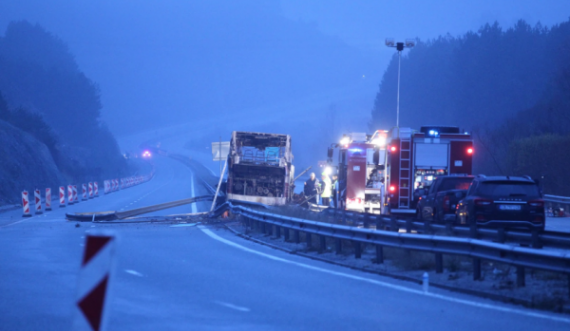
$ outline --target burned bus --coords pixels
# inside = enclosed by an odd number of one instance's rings
[[[268,205],[284,205],[291,199],[293,192],[292,184],[294,176],[293,155],[291,151],[291,139],[290,135],[233,131],[228,159],[227,199],[232,200],[261,203]]]

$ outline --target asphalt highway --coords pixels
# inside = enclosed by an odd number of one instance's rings
[[[103,229],[113,231],[118,237],[114,273],[110,284],[107,317],[107,330],[528,330],[570,330],[570,316],[532,310],[436,289],[424,294],[420,285],[370,274],[296,256],[239,238],[221,226],[192,224],[173,226],[169,224],[98,224],[69,222],[64,219],[64,212],[79,212],[129,209],[206,194],[206,190],[188,168],[171,159],[156,157],[156,177],[147,183],[61,209],[56,206],[54,211],[24,219],[20,210],[0,213],[0,330],[68,330],[71,326],[77,276],[81,261],[85,232]],[[211,203],[204,202],[194,206],[184,206],[152,214],[161,215],[207,211]]]

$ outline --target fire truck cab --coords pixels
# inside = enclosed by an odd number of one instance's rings
[[[338,175],[340,208],[362,212],[381,213],[384,190],[384,163],[386,148],[387,131],[382,131],[378,130],[372,135],[367,135],[364,133],[352,133],[344,136],[339,144],[335,145],[339,148]],[[329,151],[329,162],[332,162],[332,151]]]
[[[387,152],[384,161],[384,180],[387,190],[384,202],[386,206],[384,213],[415,213],[413,202],[415,190],[426,189],[432,184],[434,177],[440,175],[461,174],[472,175],[473,141],[471,135],[465,132],[461,132],[458,127],[450,126],[422,126],[418,132],[408,128],[394,128],[388,132],[387,141]]]

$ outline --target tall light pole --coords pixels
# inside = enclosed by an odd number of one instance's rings
[[[400,96],[399,98],[400,92],[400,70],[401,56],[401,52],[406,48],[411,48],[415,46],[415,39],[406,39],[405,43],[403,42],[395,42],[393,38],[387,38],[385,42],[386,46],[391,47],[395,47],[398,52],[398,68],[397,103],[397,123],[396,127],[399,128],[399,102]]]

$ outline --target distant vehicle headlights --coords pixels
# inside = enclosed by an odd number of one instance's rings
[[[146,150],[142,153],[142,157],[145,158],[150,158],[152,155],[150,151]]]

